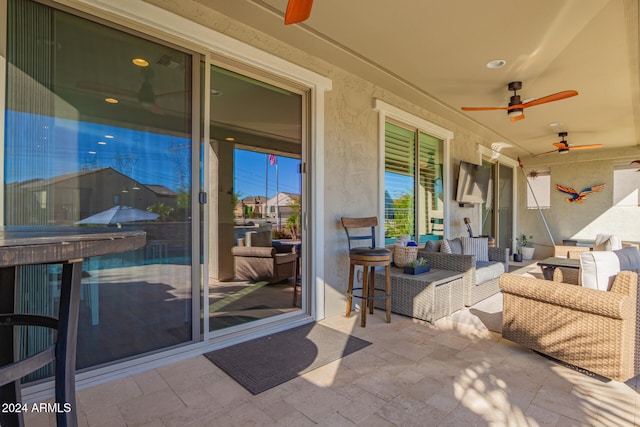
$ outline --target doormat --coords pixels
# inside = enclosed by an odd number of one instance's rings
[[[315,323],[311,323],[285,331],[231,346],[205,354],[206,357],[254,395],[258,394],[331,362],[346,356],[370,345],[372,343]]]

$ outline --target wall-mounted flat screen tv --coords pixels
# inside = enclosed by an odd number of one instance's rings
[[[462,161],[461,160],[459,169],[457,190],[456,197],[456,201],[460,203],[482,203],[486,202],[489,193],[489,189],[491,178],[491,168]]]

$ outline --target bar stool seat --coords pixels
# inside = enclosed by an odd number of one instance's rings
[[[367,309],[373,314],[375,300],[385,299],[386,305],[386,322],[391,323],[391,298],[390,275],[391,252],[385,248],[375,247],[375,229],[377,222],[377,217],[359,218],[349,218],[343,217],[341,221],[347,235],[349,246],[349,252],[350,266],[347,296],[346,317],[350,317],[352,306],[352,298],[362,298],[361,321],[361,328],[366,326]],[[381,266],[385,268],[385,289],[375,289],[375,268]],[[363,266],[362,288],[354,287],[354,280],[355,266]],[[351,241],[368,240],[372,243],[370,247],[361,246],[352,248]],[[370,230],[370,234],[357,234],[356,228]],[[355,290],[361,290],[361,295],[354,295]],[[384,295],[376,296],[376,292],[384,291]]]

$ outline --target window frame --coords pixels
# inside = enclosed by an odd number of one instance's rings
[[[390,121],[397,125],[408,126],[442,141],[443,183],[443,201],[444,233],[443,238],[449,238],[450,222],[450,209],[447,201],[451,200],[451,188],[450,143],[454,136],[453,132],[379,99],[374,99],[374,110],[378,112],[378,146],[379,150],[378,195],[378,217],[383,220],[385,213],[385,135],[386,123]],[[378,241],[384,241],[384,227],[378,227]]]

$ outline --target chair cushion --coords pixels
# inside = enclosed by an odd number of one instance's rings
[[[390,256],[392,252],[384,248],[379,248],[359,247],[355,247],[357,248],[352,248],[349,252],[350,255],[365,256]]]
[[[263,231],[253,231],[245,233],[246,246],[257,247],[272,247],[272,238],[271,233],[268,229]]]
[[[483,238],[461,237],[462,250],[464,255],[476,255],[476,262],[489,262],[488,247],[488,238]]]
[[[476,268],[475,281],[476,285],[480,285],[485,282],[495,279],[499,278],[505,271],[505,267],[503,263],[499,262],[490,261],[488,262],[476,262]]]
[[[612,251],[592,251],[588,252],[583,252],[580,257],[580,282],[583,287],[601,290],[608,291],[616,276],[620,271],[620,262],[618,256]]]
[[[640,251],[635,247],[628,246],[623,248],[619,250],[614,251],[620,262],[620,271],[633,271],[640,274]]]
[[[622,244],[620,239],[616,235],[598,234],[597,233],[594,243],[593,251],[609,251],[618,250],[622,248]]]

